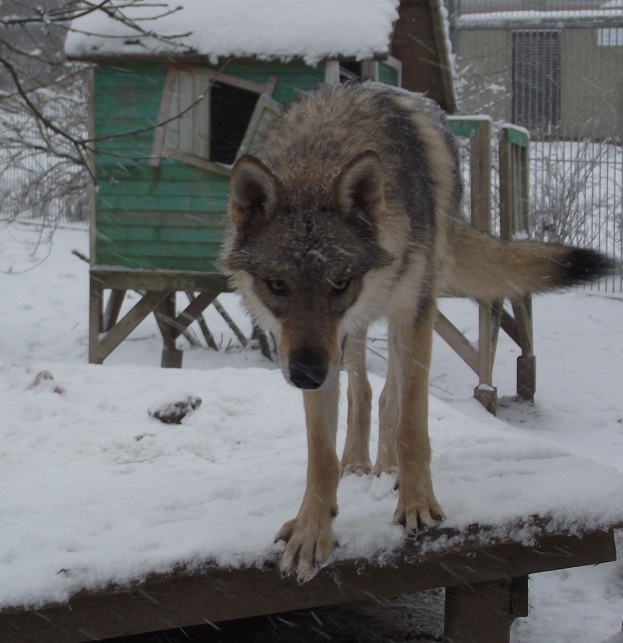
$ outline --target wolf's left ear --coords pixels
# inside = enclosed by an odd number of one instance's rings
[[[250,155],[244,155],[238,160],[233,169],[230,181],[229,215],[237,229],[241,230],[247,223],[265,221],[277,202],[278,181],[266,165],[256,158]]]
[[[368,217],[370,223],[375,223],[382,212],[384,207],[383,168],[378,154],[371,149],[354,158],[346,167],[337,180],[337,197],[339,206],[344,213],[353,213],[360,217]]]

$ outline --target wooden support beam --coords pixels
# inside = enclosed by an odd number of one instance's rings
[[[479,367],[479,360],[478,351],[456,327],[441,311],[438,311],[435,323],[435,330],[474,372],[478,375]]]
[[[135,270],[93,267],[90,272],[89,327],[89,362],[101,364],[112,351],[153,311],[157,311],[156,318],[165,343],[163,351],[163,365],[178,367],[182,364],[182,352],[175,347],[175,339],[181,334],[187,332],[188,327],[220,293],[230,291],[227,277],[218,273],[199,273],[195,272]],[[192,303],[178,317],[172,304],[162,304],[166,298],[174,298],[177,291],[201,293],[196,303]],[[127,290],[134,290],[142,296],[141,301],[122,320],[118,320]],[[111,292],[104,312],[104,293],[107,289]]]
[[[193,296],[188,306],[176,317],[174,317],[173,325],[173,329],[177,337],[180,334],[202,315],[203,311],[216,299],[218,293],[212,292],[202,292],[197,296]],[[187,297],[191,298],[190,293]]]
[[[202,313],[198,313],[196,321],[197,321],[207,343],[208,347],[214,350],[218,350],[218,347],[214,338]],[[191,303],[196,299],[196,295],[192,292],[187,292],[186,294],[188,298]]]
[[[248,340],[242,332],[238,326],[216,298],[213,303],[214,307],[231,329],[234,333],[240,342],[243,347],[247,347],[248,343]]]
[[[96,359],[90,360],[94,363],[102,363],[107,356],[125,339],[129,336],[132,331],[136,329],[141,322],[167,297],[168,293],[161,291],[148,291],[134,306],[113,328],[100,338],[96,350]]]
[[[100,280],[91,275],[90,280],[89,305],[89,363],[101,364],[105,358],[100,355],[99,344],[99,336],[103,327],[103,309],[104,287]]]
[[[112,290],[108,300],[104,314],[102,332],[107,332],[114,326],[118,319],[127,290]]]

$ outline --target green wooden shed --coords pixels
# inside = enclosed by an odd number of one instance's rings
[[[215,265],[227,224],[228,177],[237,157],[251,149],[264,120],[290,100],[321,84],[371,79],[427,93],[451,113],[456,108],[446,25],[441,0],[253,0],[177,0],[163,3],[125,3],[112,19],[110,11],[95,10],[74,21],[65,45],[69,59],[92,63],[89,113],[90,137],[94,140],[93,181],[90,197],[90,279],[89,362],[100,363],[149,315],[154,312],[164,339],[163,366],[181,366],[181,355],[175,340],[229,286]],[[125,293],[131,290],[142,294],[135,306],[120,316]],[[187,293],[189,302],[184,310],[177,310],[176,293]]]

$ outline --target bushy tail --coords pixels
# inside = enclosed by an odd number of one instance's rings
[[[525,294],[565,288],[595,281],[612,272],[616,264],[609,258],[593,250],[529,241],[506,242],[482,233],[462,222],[456,222],[453,227],[450,238],[451,250],[440,293],[486,300],[502,297],[515,298]]]

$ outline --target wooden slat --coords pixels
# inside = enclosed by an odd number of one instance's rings
[[[167,212],[143,210],[111,210],[101,209],[98,214],[98,223],[107,226],[122,226],[126,227],[151,225],[157,227],[186,228],[200,228],[204,227],[219,228],[225,228],[228,224],[228,219],[225,210],[216,212],[193,212],[180,209],[174,212],[166,211]]]
[[[180,272],[217,273],[217,259],[219,252],[220,244],[212,244],[210,248],[206,243],[205,256],[187,257],[183,256],[171,257],[164,256],[158,257],[141,257],[138,253],[133,256],[123,255],[113,252],[100,252],[97,257],[97,265],[113,267],[128,271],[139,270],[158,272]]]
[[[98,260],[100,254],[117,255],[124,257],[139,256],[143,258],[178,257],[187,258],[200,258],[213,259],[220,254],[220,245],[224,236],[222,232],[219,236],[215,235],[213,240],[201,240],[202,232],[198,231],[199,242],[163,240],[149,240],[145,242],[137,240],[115,240],[111,242],[98,242]]]
[[[173,90],[175,79],[175,72],[173,68],[169,68],[165,82],[162,96],[162,100],[158,117],[158,123],[162,123],[167,119],[170,112],[173,94]],[[155,131],[149,165],[152,167],[158,167],[160,164],[166,131],[165,126],[158,126]]]
[[[117,270],[113,268],[96,267],[91,269],[91,279],[97,281],[101,288],[112,289],[132,289],[149,291],[194,291],[225,292],[229,291],[228,279],[223,275],[218,273],[211,273],[168,271]]]
[[[222,243],[224,232],[222,227],[203,226],[199,224],[195,227],[189,226],[174,227],[160,226],[147,223],[143,226],[121,226],[99,225],[97,231],[101,243],[114,245],[118,242],[158,242],[180,244],[203,242]]]

